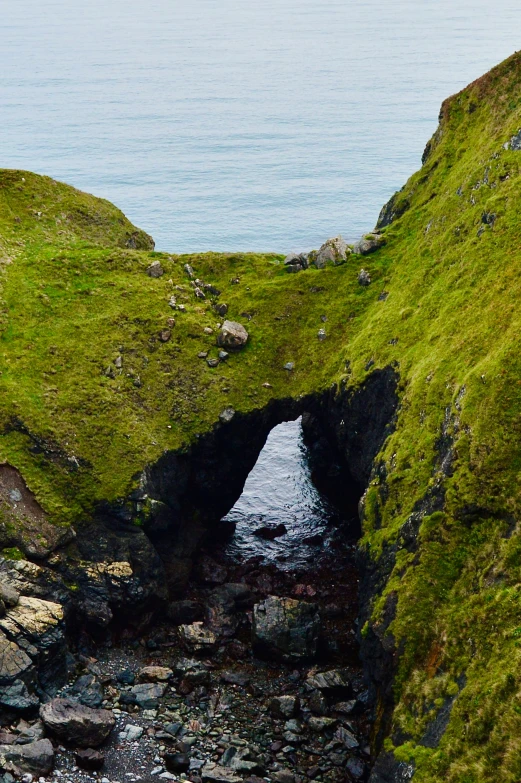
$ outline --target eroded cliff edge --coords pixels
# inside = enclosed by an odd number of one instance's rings
[[[521,159],[521,56],[516,55],[443,104],[438,131],[428,145],[421,168],[383,210],[378,226],[383,239],[370,255],[348,254],[345,262],[289,273],[279,256],[205,254],[185,257],[153,252],[151,240],[109,204],[27,172],[5,171],[0,174],[0,246],[2,273],[0,380],[0,483],[4,571],[21,574],[22,594],[41,565],[46,579],[39,596],[99,627],[154,608],[178,583],[201,534],[231,502],[272,425],[306,411],[361,486],[363,533],[360,543],[366,573],[362,598],[361,648],[378,697],[375,747],[382,748],[374,780],[516,781],[520,775],[520,544],[519,529],[520,327],[519,182]],[[224,317],[243,323],[250,334],[243,350],[220,359],[216,337]],[[392,379],[373,407],[356,403],[379,378]],[[152,541],[158,536],[178,547],[168,558],[169,574]],[[50,630],[63,623],[59,610],[46,608]]]

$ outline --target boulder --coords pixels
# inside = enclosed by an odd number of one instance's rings
[[[169,772],[176,773],[183,773],[188,771],[190,767],[190,758],[188,754],[176,752],[166,752],[164,756],[164,760],[166,768]]]
[[[321,628],[318,610],[316,605],[285,597],[270,596],[264,601],[255,605],[253,615],[252,638],[254,650],[261,655],[287,660],[313,659],[317,654],[319,637]]]
[[[353,247],[352,252],[361,255],[367,255],[375,251],[385,244],[385,239],[382,234],[370,233],[361,238]]]
[[[33,666],[32,662],[28,655],[14,642],[8,640],[4,633],[0,632],[0,685],[8,685],[13,683],[18,679],[22,677],[27,678]]]
[[[368,271],[364,269],[361,269],[358,275],[358,282],[360,286],[366,287],[370,285],[371,283],[371,279],[370,275]]]
[[[316,255],[313,263],[316,268],[323,268],[328,264],[338,265],[345,262],[350,250],[341,235],[328,239],[320,248]]]
[[[146,272],[149,277],[154,278],[159,278],[165,273],[159,260],[157,260],[151,263],[147,268]]]
[[[0,599],[7,608],[18,606],[17,605],[20,599],[20,594],[16,588],[12,585],[6,581],[2,580],[0,583]]]
[[[311,690],[318,690],[322,691],[327,695],[340,697],[350,695],[352,688],[347,672],[341,669],[335,669],[308,676],[305,684]]]
[[[65,698],[56,698],[40,707],[40,716],[47,729],[61,739],[81,747],[97,747],[108,737],[114,726],[115,720],[112,712],[102,709],[94,709]]]
[[[300,707],[300,700],[298,696],[286,695],[275,697],[271,700],[269,707],[271,714],[278,718],[290,719],[294,717],[299,713]]]
[[[167,686],[162,683],[142,683],[132,687],[129,694],[128,702],[133,703],[143,709],[157,709],[160,699],[164,696]],[[127,701],[120,697],[121,702]]]
[[[92,674],[87,674],[78,678],[72,687],[67,689],[64,695],[88,707],[97,708],[101,706],[104,699],[104,690],[102,685],[96,677]]]
[[[233,770],[224,767],[211,762],[207,762],[201,771],[201,774],[203,783],[242,783],[242,777],[238,776]]]
[[[249,336],[244,326],[237,322],[225,320],[222,326],[217,339],[218,346],[229,350],[238,350],[242,348],[246,345]]]
[[[282,523],[276,525],[268,525],[258,528],[254,531],[254,535],[255,535],[266,540],[274,540],[279,537],[287,533],[287,527]]]
[[[18,776],[26,774],[37,776],[44,776],[49,774],[53,768],[54,764],[54,750],[52,744],[49,739],[42,739],[31,743],[23,745],[4,745],[0,746],[0,767],[4,770],[13,773]]]
[[[153,665],[144,667],[138,672],[138,681],[148,683],[167,682],[172,677],[173,673],[172,669],[162,666],[155,666]]]
[[[202,622],[197,622],[190,625],[181,625],[179,628],[180,635],[186,647],[192,652],[199,654],[211,653],[214,649],[217,643],[217,637],[209,628],[205,628]]]

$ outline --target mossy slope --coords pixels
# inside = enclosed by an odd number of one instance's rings
[[[401,405],[396,429],[383,450],[380,469],[366,496],[363,546],[374,560],[396,548],[395,566],[381,595],[376,597],[364,634],[379,633],[390,601],[396,608],[385,632],[388,647],[396,649],[395,710],[388,746],[398,757],[415,763],[417,781],[517,781],[521,776],[521,542],[519,533],[521,404],[521,151],[503,146],[521,127],[521,55],[516,55],[445,103],[423,167],[394,199],[393,211],[401,216],[385,229],[386,245],[363,262],[373,281],[367,289],[358,285],[359,256],[340,266],[288,275],[277,256],[208,254],[180,257],[147,251],[147,240],[111,206],[46,179],[18,171],[0,174],[0,247],[4,260],[2,283],[3,316],[0,355],[0,459],[17,467],[55,524],[79,524],[100,501],[126,497],[141,470],[167,450],[182,448],[213,426],[225,406],[244,412],[264,406],[270,399],[321,391],[333,384],[358,386],[373,369],[395,363],[401,378]],[[189,261],[199,278],[223,291],[218,301],[229,304],[228,317],[244,322],[251,334],[247,348],[214,369],[196,355],[203,350],[216,357],[215,336],[203,333],[219,320],[209,300],[196,300],[183,267]],[[448,726],[439,744],[425,741],[426,732],[441,708],[452,705]],[[166,273],[158,280],[147,277],[146,267],[159,259]],[[174,316],[171,340],[163,344],[158,336]],[[174,293],[187,312],[173,312],[167,303]],[[404,529],[416,524],[413,544],[404,546]],[[317,340],[320,327],[326,328],[326,341]],[[296,363],[291,373],[282,366],[289,361]]]

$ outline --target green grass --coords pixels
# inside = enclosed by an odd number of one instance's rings
[[[417,781],[514,782],[521,778],[521,546],[519,532],[521,449],[521,151],[505,150],[503,144],[521,127],[521,55],[516,55],[443,104],[440,123],[425,164],[396,197],[396,205],[409,208],[385,231],[386,244],[369,258],[351,257],[346,265],[288,275],[278,255],[208,254],[181,257],[152,252],[148,236],[134,229],[114,206],[44,178],[21,172],[0,172],[0,256],[2,260],[0,374],[0,459],[18,467],[53,522],[79,525],[98,501],[127,497],[140,471],[168,449],[181,449],[212,427],[226,405],[247,413],[272,399],[318,392],[345,379],[346,360],[351,364],[348,386],[358,386],[372,369],[396,363],[400,376],[400,405],[397,426],[381,454],[387,473],[385,489],[375,480],[368,491],[362,544],[375,560],[398,540],[401,527],[421,500],[441,481],[446,491],[444,509],[422,520],[417,553],[399,551],[388,584],[375,600],[365,636],[378,621],[390,593],[397,595],[397,612],[389,630],[399,651],[393,723],[409,739],[395,750],[400,758],[415,759]],[[251,334],[247,348],[213,369],[196,356],[203,349],[216,356],[215,336],[202,331],[218,322],[211,301],[196,301],[182,266],[189,261],[198,277],[222,290],[219,301],[229,303],[228,317],[242,322]],[[436,750],[419,745],[423,732],[446,699],[456,696],[448,728]],[[438,446],[443,423],[454,440],[453,474],[445,480],[439,470]],[[146,267],[159,258],[166,273],[158,280],[147,277]],[[171,315],[176,321],[170,342],[162,343],[157,337]],[[364,265],[374,282],[366,289],[357,284],[357,273]],[[173,314],[167,302],[173,292],[188,312]],[[282,369],[287,361],[296,362],[293,374]],[[323,325],[328,335],[323,343],[316,336]],[[35,440],[46,448],[34,452]]]

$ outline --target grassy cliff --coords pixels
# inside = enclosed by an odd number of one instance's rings
[[[134,228],[115,207],[45,178],[18,171],[0,171],[1,344],[0,349],[0,460],[18,468],[53,525],[79,525],[100,501],[122,499],[134,488],[139,472],[169,449],[181,449],[213,426],[226,406],[244,412],[263,407],[272,399],[321,391],[336,383],[356,387],[375,369],[394,363],[401,378],[401,401],[396,427],[380,456],[380,468],[365,497],[363,545],[375,563],[394,551],[393,568],[380,595],[376,595],[363,634],[379,634],[395,655],[394,716],[386,747],[399,758],[415,765],[417,781],[518,781],[521,776],[521,541],[519,526],[521,450],[521,148],[515,138],[521,126],[521,55],[516,55],[442,105],[439,129],[427,147],[423,165],[385,210],[395,218],[384,230],[386,244],[369,257],[350,256],[346,264],[288,274],[278,256],[204,254],[181,257],[153,252],[150,237]],[[227,317],[242,322],[251,334],[246,348],[212,368],[198,353],[217,358],[215,304],[228,304]],[[222,292],[197,299],[183,265],[189,263],[199,279]],[[371,272],[371,286],[361,287],[356,279],[362,265]],[[165,274],[149,278],[147,267],[159,260]],[[7,527],[23,526],[23,520],[8,514]],[[432,740],[434,725],[442,726],[441,739]],[[185,311],[168,306],[172,295]]]

